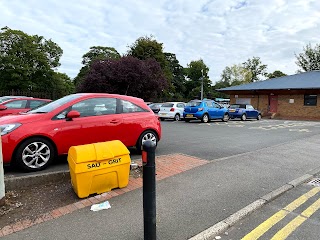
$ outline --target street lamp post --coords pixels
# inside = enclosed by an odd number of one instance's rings
[[[203,77],[204,79],[203,74],[203,68],[201,71],[202,76],[201,77],[201,100],[203,100]]]

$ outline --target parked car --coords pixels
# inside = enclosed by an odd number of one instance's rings
[[[26,98],[28,97],[26,96],[3,96],[1,97],[0,98],[0,103],[4,102],[11,99],[22,98]],[[32,98],[33,97],[29,97],[27,98]]]
[[[189,101],[184,109],[183,115],[185,122],[189,122],[191,120],[199,119],[203,122],[206,123],[214,119],[220,119],[225,122],[229,121],[229,116],[228,109],[221,106],[216,102],[212,100],[206,99],[202,100],[193,100]]]
[[[69,95],[23,114],[6,116],[0,118],[0,122],[3,150],[3,162],[6,164],[10,163],[26,171],[36,171],[44,169],[54,160],[55,156],[67,154],[70,147],[73,146],[113,140],[120,140],[128,147],[135,146],[138,152],[141,152],[141,145],[147,140],[152,140],[156,145],[161,138],[161,125],[159,119],[144,102],[141,98],[113,94],[81,93]]]
[[[0,117],[7,115],[16,114],[20,113],[21,112],[26,112],[30,110],[38,107],[52,101],[53,100],[48,99],[32,98],[25,97],[21,97],[19,98],[15,98],[5,101],[0,104]]]
[[[185,105],[185,103],[181,102],[168,102],[161,105],[160,110],[158,113],[158,115],[162,121],[166,119],[172,119],[176,121],[178,121],[183,117],[183,113]]]
[[[157,114],[160,110],[160,106],[164,103],[153,103],[149,105],[149,106],[153,112]]]
[[[231,119],[238,118],[239,118],[244,121],[244,120],[249,119],[254,119],[261,120],[262,117],[260,111],[257,110],[252,107],[254,106],[247,104],[231,104],[229,108],[229,114]]]

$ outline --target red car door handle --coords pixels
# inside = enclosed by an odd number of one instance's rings
[[[111,120],[110,123],[117,124],[115,123],[119,123],[119,120]]]

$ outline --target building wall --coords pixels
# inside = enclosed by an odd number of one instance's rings
[[[297,94],[295,95],[278,95],[277,117],[285,118],[306,119],[315,119],[320,120],[320,98],[318,94],[317,106],[304,106],[304,94]],[[245,98],[250,99],[251,105],[262,113],[262,117],[268,115],[269,103],[269,97],[266,93],[266,95],[230,95],[230,104],[235,104],[238,99]],[[293,99],[293,103],[290,103],[290,99]]]
[[[262,116],[265,116],[268,112],[268,106],[269,104],[268,95],[230,95],[230,104],[235,104],[237,101],[237,99],[250,99],[250,103],[254,108],[259,110],[262,114]]]
[[[313,118],[319,118],[320,120],[320,100],[318,97],[317,106],[304,106],[304,95],[279,95],[278,98],[278,110],[279,116],[288,117],[292,117]],[[289,99],[293,99],[294,103],[289,103]]]

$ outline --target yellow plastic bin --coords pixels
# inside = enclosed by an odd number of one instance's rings
[[[119,140],[112,141],[104,142],[75,146],[70,147],[68,154],[68,161],[73,189],[79,198],[84,198],[89,196],[90,194],[107,192],[115,188],[122,188],[127,186],[129,181],[130,167],[130,161],[129,151],[125,145]]]

